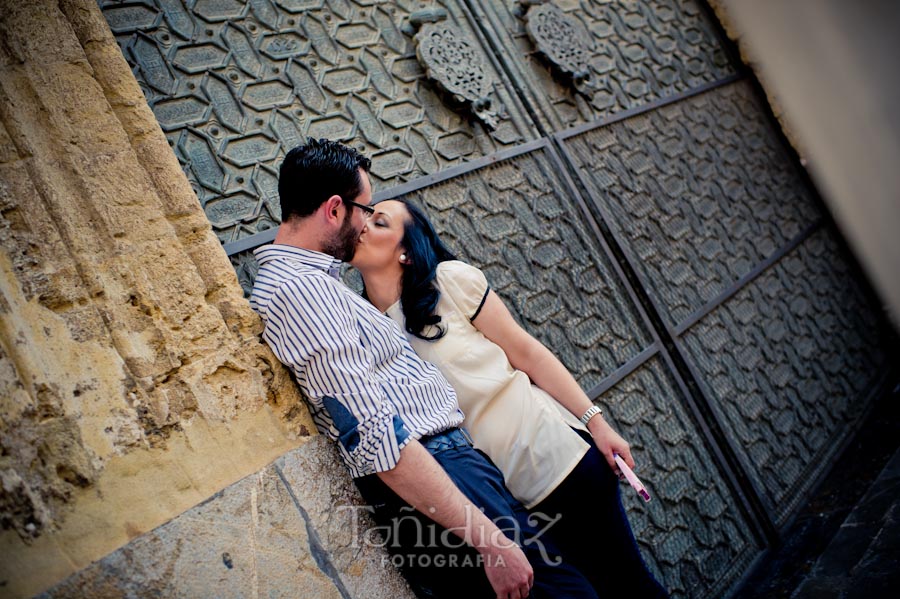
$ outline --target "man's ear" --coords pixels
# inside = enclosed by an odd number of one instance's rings
[[[342,199],[339,195],[333,195],[326,200],[320,207],[321,215],[327,222],[333,222],[340,224],[343,219],[339,218],[340,212],[340,206],[344,206]]]

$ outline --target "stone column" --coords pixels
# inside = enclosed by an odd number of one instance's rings
[[[258,484],[242,483],[257,504],[268,483],[282,481],[277,497],[299,496],[268,464],[309,440],[315,429],[293,381],[259,339],[260,323],[244,298],[232,268],[95,2],[79,0],[21,2],[2,0],[0,8],[0,519],[0,585],[3,594],[30,595],[48,588],[258,471]],[[348,484],[327,444],[315,443],[306,451],[321,460],[293,477],[291,484],[304,484],[304,477],[327,477]],[[297,570],[323,568],[330,562],[311,543]],[[213,516],[207,524],[212,531],[220,525]]]

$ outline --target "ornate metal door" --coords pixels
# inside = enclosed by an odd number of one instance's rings
[[[523,325],[557,353],[633,444],[643,474],[658,500],[645,505],[625,494],[634,529],[651,567],[676,597],[717,597],[730,587],[787,523],[862,414],[886,364],[875,310],[798,164],[787,149],[750,79],[731,56],[706,8],[695,0],[525,1],[233,0],[100,1],[100,6],[246,289],[256,269],[249,250],[272,239],[279,221],[276,170],[285,152],[307,136],[341,139],[372,157],[376,200],[405,194],[424,206],[460,257],[480,266]]]

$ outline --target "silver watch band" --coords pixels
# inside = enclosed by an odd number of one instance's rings
[[[580,421],[586,426],[592,417],[598,414],[602,415],[602,410],[598,405],[594,405],[587,409],[585,413],[581,416]]]

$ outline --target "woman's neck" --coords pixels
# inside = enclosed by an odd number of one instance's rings
[[[388,308],[399,300],[401,292],[401,283],[402,273],[399,269],[395,272],[361,273],[366,289],[366,294],[370,302],[382,313],[386,312]]]

